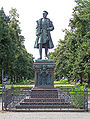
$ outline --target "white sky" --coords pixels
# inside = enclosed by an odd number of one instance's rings
[[[64,37],[64,32],[63,34],[62,29],[68,28],[69,20],[71,18],[72,14],[72,9],[74,8],[75,4],[74,0],[0,0],[0,8],[3,7],[4,7],[5,12],[8,16],[8,14],[11,9],[12,8],[16,8],[18,13],[19,13],[19,20],[21,24],[20,25],[22,32],[22,34],[25,38],[25,46],[28,52],[33,54],[36,60],[39,56],[39,52],[38,49],[34,49],[34,45],[36,37],[35,33],[36,31],[36,20],[42,18],[42,13],[45,9],[49,13],[47,17],[52,21],[55,29],[51,32],[52,38],[55,47],[55,49],[58,43],[59,39],[63,39]],[[50,50],[48,51],[52,51],[54,50]],[[43,53],[44,55],[44,50]]]

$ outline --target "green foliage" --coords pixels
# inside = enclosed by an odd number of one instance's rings
[[[83,92],[78,92],[74,93],[76,92],[71,92],[70,95],[71,95],[73,99],[73,103],[74,107],[83,109],[83,104],[84,106],[83,102],[84,104],[83,99]]]
[[[0,13],[0,81],[1,79],[1,74],[3,69],[4,73],[4,77],[12,78],[11,79],[12,82],[14,78],[14,82],[19,82],[22,78],[26,79],[27,78],[29,79],[33,77],[34,76],[33,63],[33,55],[28,53],[25,48],[24,43],[24,36],[21,35],[21,30],[19,24],[20,24],[19,19],[19,13],[18,15],[17,10],[12,8],[9,13],[9,16],[6,15],[3,8],[1,8]]]
[[[80,83],[81,82],[77,83],[76,84],[74,87],[75,90],[78,91],[83,91],[84,89],[84,82],[82,86]]]
[[[80,83],[84,82],[83,81],[83,79],[88,79],[88,83],[90,83],[90,70],[89,66],[90,60],[90,1],[86,0],[76,0],[76,4],[77,4],[73,10],[72,18],[70,19],[69,24],[70,30],[66,29],[62,32],[65,32],[65,35],[64,40],[59,40],[57,48],[53,51],[55,52],[49,54],[49,57],[53,59],[56,64],[55,73],[55,77],[56,79],[64,77],[67,77],[69,79],[76,79],[76,78],[80,79]]]
[[[64,84],[65,85],[61,84],[57,84],[53,86],[57,87],[55,88],[59,88],[64,91],[71,91],[72,90],[74,85]]]
[[[54,81],[55,84],[70,84],[68,81],[68,79],[61,79],[58,81]]]
[[[62,84],[69,84],[68,79],[61,79],[60,82]]]
[[[34,79],[27,79],[23,80],[23,79],[19,82],[13,82],[13,84],[18,85],[30,85],[34,83]]]
[[[84,91],[84,86],[81,85],[80,82],[78,83],[74,86],[74,90],[77,92],[73,92],[73,90],[70,94],[74,100],[74,102],[73,103],[76,108],[78,107],[83,109],[83,104],[84,106],[83,102],[84,104],[83,99],[83,97],[84,93],[80,91]]]
[[[0,85],[0,96],[2,93],[2,87]]]

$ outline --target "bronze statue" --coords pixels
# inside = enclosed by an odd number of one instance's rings
[[[40,58],[38,59],[42,59],[42,48],[45,48],[45,55],[47,58],[48,49],[50,49],[54,47],[51,36],[50,31],[54,30],[54,28],[53,23],[49,20],[51,19],[47,18],[48,12],[47,11],[43,11],[43,18],[42,18],[37,21],[35,22],[37,22],[36,31],[36,37],[37,35],[35,43],[34,48],[39,48],[39,50]]]

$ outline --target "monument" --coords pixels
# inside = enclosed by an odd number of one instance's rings
[[[57,98],[58,94],[57,90],[56,89],[55,87],[54,89],[54,72],[55,64],[52,59],[48,59],[48,49],[50,49],[54,47],[51,36],[50,31],[54,30],[54,27],[52,21],[48,18],[47,17],[48,13],[47,11],[43,11],[43,18],[40,19],[35,22],[37,22],[36,29],[36,39],[35,43],[34,48],[38,48],[39,50],[39,58],[35,61],[34,65],[35,73],[35,86],[32,90],[31,95],[32,98]],[[45,48],[45,59],[42,59],[42,48]]]
[[[25,97],[20,103],[20,104],[15,107],[19,109],[21,108],[30,109],[46,109],[60,108],[63,106],[61,105],[66,103],[64,98],[59,98],[59,94],[57,89],[54,86],[54,72],[55,64],[52,59],[49,59],[48,56],[48,49],[50,49],[54,47],[51,36],[50,31],[54,30],[54,28],[53,23],[49,20],[51,19],[47,18],[48,13],[47,11],[43,11],[43,18],[42,18],[37,21],[36,32],[36,39],[35,43],[34,48],[38,48],[39,50],[39,58],[35,61],[33,66],[35,70],[35,84],[34,88],[31,89],[29,93],[30,93],[30,95],[29,97]],[[45,59],[42,58],[42,48],[45,48]]]
[[[18,100],[21,95],[21,99],[18,101],[20,101],[16,106],[17,109],[23,109],[27,110],[28,109],[34,111],[45,111],[43,110],[49,111],[53,111],[53,109],[57,111],[62,109],[65,111],[67,107],[68,110],[71,109],[79,108],[81,104],[81,102],[76,104],[79,100],[76,100],[75,97],[79,96],[77,92],[76,94],[77,91],[72,90],[71,93],[69,90],[67,91],[60,89],[60,90],[55,88],[54,85],[54,72],[55,64],[52,59],[49,59],[48,56],[48,49],[50,49],[54,47],[51,36],[50,32],[55,29],[54,28],[53,23],[51,22],[49,18],[47,18],[48,13],[47,11],[43,11],[43,18],[42,18],[37,21],[36,32],[36,39],[35,43],[34,48],[38,48],[39,50],[39,58],[35,61],[33,66],[35,70],[35,84],[34,88],[30,89],[30,87],[27,91],[27,89],[23,89],[24,93],[24,98],[22,98],[22,96],[23,94],[21,90],[18,98]],[[42,48],[45,48],[45,59],[42,58]],[[81,105],[81,109],[83,109],[83,107],[86,102],[82,101],[84,102],[82,106]],[[83,100],[83,96],[81,92],[82,98]],[[82,93],[85,95],[87,94]],[[86,107],[85,107],[86,109],[88,108]],[[87,104],[86,106],[88,106]],[[40,110],[37,110],[38,109]]]

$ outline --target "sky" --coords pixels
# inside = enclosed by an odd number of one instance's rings
[[[74,8],[76,4],[75,4],[74,0],[0,0],[0,8],[3,7],[6,14],[8,15],[11,8],[16,8],[19,15],[20,27],[22,31],[22,35],[25,37],[25,41],[24,43],[25,47],[27,50],[27,52],[32,53],[35,59],[39,58],[39,50],[34,48],[34,44],[36,39],[36,34],[35,36],[36,30],[36,21],[41,18],[42,18],[42,14],[44,10],[48,11],[48,16],[47,16],[53,23],[55,29],[52,31],[51,32],[52,39],[54,44],[54,48],[56,48],[58,44],[59,39],[64,39],[64,35],[65,35],[62,31],[63,29],[68,28],[70,18],[72,17],[73,8]],[[43,48],[43,58],[45,53]],[[53,49],[50,49],[49,52],[53,51]]]

